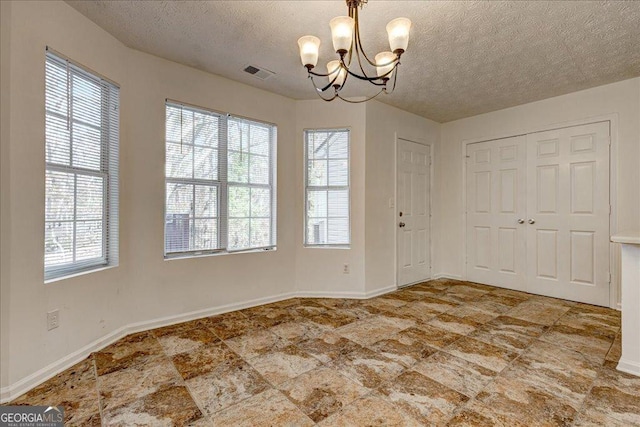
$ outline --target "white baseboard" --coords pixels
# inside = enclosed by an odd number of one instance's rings
[[[438,273],[433,276],[433,279],[440,279],[442,278],[456,280],[463,280],[462,276],[448,273]]]
[[[12,400],[56,375],[85,359],[93,352],[98,351],[128,335],[134,333],[219,314],[292,298],[297,295],[292,292],[267,297],[190,312],[126,325],[104,336],[73,352],[59,360],[8,386],[0,389],[0,403],[5,403]]]
[[[209,308],[130,324],[122,327],[92,342],[49,365],[6,387],[0,388],[0,403],[5,403],[14,399],[51,378],[85,359],[92,353],[100,350],[122,338],[130,334],[219,314],[298,297],[325,298],[343,298],[366,299],[397,290],[394,285],[367,292],[337,292],[307,291],[289,292],[242,302]]]
[[[633,375],[638,376],[640,377],[640,363],[626,360],[622,359],[620,359],[618,364],[617,366],[617,370]]]

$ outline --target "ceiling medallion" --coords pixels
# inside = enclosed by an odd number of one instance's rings
[[[327,63],[327,74],[312,71],[318,63],[319,47],[321,42],[319,38],[309,35],[301,37],[298,41],[301,61],[308,71],[308,76],[320,97],[327,102],[339,98],[352,103],[365,102],[376,97],[381,93],[391,93],[395,88],[397,77],[396,69],[400,63],[400,58],[407,48],[411,21],[406,18],[397,18],[389,22],[386,27],[390,46],[390,51],[381,52],[376,55],[373,62],[365,53],[361,41],[358,14],[358,9],[363,7],[369,0],[346,0],[348,8],[348,16],[339,16],[330,20],[333,46],[340,59],[333,60]],[[355,101],[346,99],[340,95],[340,91],[344,88],[349,76],[368,82],[381,88],[376,94],[363,100]],[[376,76],[369,76],[365,71],[365,60],[370,66],[375,67]],[[314,77],[328,78],[328,84],[321,86],[315,85]],[[329,97],[321,95],[333,87],[333,95]],[[389,91],[387,84],[392,77],[394,83]],[[351,64],[354,59],[358,63]],[[353,71],[357,68],[361,72]]]

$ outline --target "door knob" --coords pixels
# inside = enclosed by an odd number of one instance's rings
[[[520,224],[524,224],[525,222],[525,220],[521,218],[517,220],[517,223]]]
[[[400,222],[399,225],[400,229],[401,228],[405,227],[406,224],[404,222]]]
[[[535,220],[533,219],[529,219],[528,222],[530,224],[534,224],[535,222]]]

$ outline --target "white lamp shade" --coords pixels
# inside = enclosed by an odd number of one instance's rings
[[[408,45],[409,33],[411,26],[411,21],[406,18],[396,18],[388,23],[386,27],[391,51],[396,52],[397,50],[406,51]]]
[[[319,38],[313,36],[307,35],[309,36],[304,36],[298,39],[298,43],[300,51],[300,57],[303,65],[305,66],[310,65],[314,68],[317,64],[319,51],[319,47],[321,42]]]
[[[354,25],[354,19],[348,16],[341,16],[334,18],[330,21],[330,25],[332,36],[333,45],[336,52],[343,51],[349,51],[351,47],[353,37]]]
[[[395,65],[395,60],[397,56],[393,53],[387,51],[378,53],[375,57],[376,68],[378,77],[381,77],[388,73],[388,74],[383,78],[391,78],[393,74],[392,72],[390,73],[393,69]]]
[[[334,60],[327,63],[327,70],[329,81],[330,83],[335,79],[332,86],[342,86],[345,80],[346,76],[346,71],[341,65],[339,60]]]

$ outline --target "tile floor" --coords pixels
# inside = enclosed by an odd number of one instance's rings
[[[127,336],[12,402],[16,404],[65,405],[68,425],[315,426],[415,426],[419,425],[494,426],[619,426],[640,425],[640,379],[614,370],[620,355],[620,313],[613,310],[459,281],[435,280],[368,300],[297,298]]]

